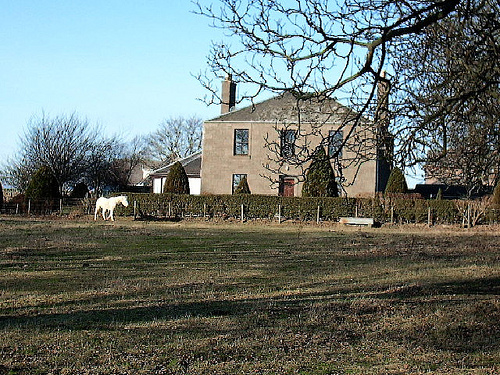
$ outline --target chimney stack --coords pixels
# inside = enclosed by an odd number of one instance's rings
[[[236,101],[236,83],[232,81],[232,77],[229,73],[225,79],[222,83],[221,108],[221,115],[229,112],[235,107]]]
[[[390,83],[386,76],[386,72],[385,70],[380,73],[380,79],[377,85],[377,99],[376,120],[380,121],[383,125],[387,126],[386,122],[388,122],[389,116],[389,105],[388,107],[389,101]]]

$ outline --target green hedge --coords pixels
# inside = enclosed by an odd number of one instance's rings
[[[429,208],[431,212],[433,224],[446,224],[461,223],[462,217],[453,200],[425,200],[410,196],[406,198],[401,195],[386,198],[379,196],[372,198],[289,197],[254,195],[204,195],[200,196],[168,194],[148,194],[128,193],[129,207],[118,206],[116,211],[118,215],[133,215],[135,201],[138,217],[179,217],[240,218],[242,204],[245,219],[276,219],[281,205],[281,218],[286,219],[308,221],[316,221],[319,206],[321,220],[330,221],[337,221],[341,217],[349,216],[372,217],[379,223],[388,223],[392,220],[396,223],[427,223]],[[490,210],[486,213],[484,221],[490,222],[497,221],[499,214]]]
[[[356,199],[350,198],[309,198],[287,197],[255,195],[210,195],[202,196],[167,194],[135,194],[128,194],[129,207],[118,206],[115,212],[119,215],[132,215],[134,210],[134,202],[136,202],[136,213],[141,216],[174,216],[178,217],[193,216],[201,216],[231,218],[239,218],[241,214],[241,205],[243,205],[245,218],[252,219],[274,219],[278,214],[280,205],[282,217],[297,220],[316,220],[318,207],[319,206],[322,220],[337,220],[342,216],[354,216],[356,209]]]

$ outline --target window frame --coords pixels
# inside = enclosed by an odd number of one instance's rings
[[[249,129],[245,128],[237,128],[239,129],[234,129],[233,136],[233,155],[249,155]],[[242,136],[238,136],[238,134],[245,134],[246,132],[246,139],[241,137]]]
[[[329,130],[328,141],[328,155],[330,158],[334,156],[335,153],[338,149],[338,153],[337,157],[342,159],[344,137],[342,129],[336,129],[332,130]]]
[[[280,156],[284,158],[288,158],[292,157],[296,155],[295,150],[296,145],[295,145],[297,138],[297,130],[291,129],[282,129],[280,135]],[[288,136],[292,134],[294,136]]]
[[[247,178],[247,182],[248,180],[248,175],[243,173],[233,173],[232,176],[232,193],[230,194],[234,194],[234,192],[239,184],[243,178]],[[235,185],[236,180],[236,176],[240,176],[239,179]]]

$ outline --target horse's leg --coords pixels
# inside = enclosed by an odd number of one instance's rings
[[[102,215],[104,220],[107,220],[106,215],[105,215],[107,210],[107,208],[106,210],[103,206],[102,211]]]
[[[94,218],[94,220],[97,220],[97,216],[99,209],[99,208],[100,207],[96,206]]]
[[[113,209],[110,209],[110,213],[109,217],[111,218],[111,221],[114,221],[113,213]]]

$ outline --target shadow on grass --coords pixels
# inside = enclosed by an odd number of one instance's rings
[[[120,308],[100,308],[62,313],[41,314],[26,316],[0,316],[0,329],[12,327],[27,327],[31,326],[77,330],[82,329],[114,329],[116,324],[144,323],[164,320],[168,321],[193,317],[211,317],[240,316],[264,309],[269,305],[270,301],[262,299],[234,301],[215,301],[162,304],[156,304],[145,306],[127,306]]]
[[[500,277],[492,277],[488,278],[482,278],[436,283],[432,283],[420,285],[411,285],[392,289],[378,294],[377,297],[400,298],[415,298],[429,296],[452,295],[475,295],[479,296],[492,295],[500,295]]]
[[[112,324],[121,323],[130,323],[149,322],[157,320],[173,320],[191,317],[212,317],[249,315],[256,312],[281,312],[280,315],[303,311],[305,307],[317,302],[325,304],[331,302],[344,303],[349,300],[350,293],[359,293],[359,290],[339,290],[340,295],[331,292],[307,293],[297,295],[292,298],[267,298],[236,300],[222,300],[179,303],[151,303],[146,306],[127,306],[119,308],[99,308],[63,313],[43,314],[24,316],[0,316],[0,329],[13,326],[24,326],[55,327],[73,329],[101,328],[105,329]],[[412,285],[392,288],[383,292],[368,293],[368,298],[393,299],[405,299],[410,298],[413,302],[423,297],[446,295],[465,296],[500,295],[500,277],[493,277],[451,282],[420,285]],[[97,298],[91,300],[105,304],[116,300],[116,298],[103,300]]]

